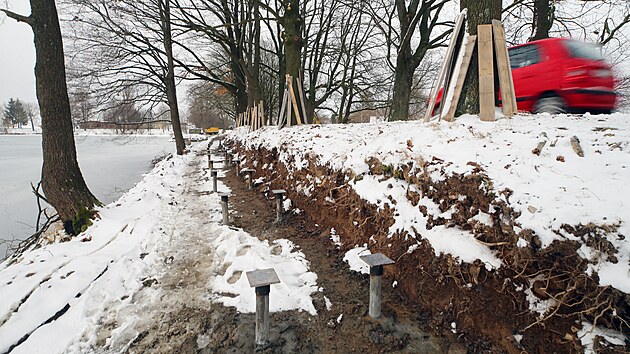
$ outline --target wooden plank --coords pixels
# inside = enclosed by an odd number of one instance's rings
[[[264,106],[264,101],[261,100],[260,103],[260,109],[261,123],[261,127],[265,126],[266,122],[265,121]]]
[[[287,92],[287,104],[286,108],[287,114],[287,126],[291,128],[292,123],[291,121],[292,119],[291,114],[292,108],[291,103],[291,99],[289,93],[289,77],[290,77],[287,73],[286,77],[285,88]]]
[[[467,43],[465,49],[463,53],[461,53],[462,57],[460,70],[458,76],[456,80],[452,98],[451,103],[446,114],[442,116],[444,120],[449,121],[453,121],[458,104],[462,91],[463,87],[471,61],[474,50],[475,49],[477,36],[473,35],[468,37]]]
[[[288,86],[294,113],[296,116],[297,125],[301,125],[303,124],[301,120],[298,105],[295,94],[292,81],[293,81],[293,77],[289,76],[289,84]]]
[[[492,34],[492,25],[478,25],[478,42],[479,86],[479,103],[480,109],[479,116],[482,121],[495,121],[494,100],[494,72],[493,57]]]
[[[466,17],[466,11],[462,11],[458,17],[456,23],[454,30],[452,34],[445,58],[440,69],[437,80],[432,88],[426,113],[425,112],[424,120],[425,122],[429,121],[432,116],[432,113],[435,107],[438,92],[441,87],[449,67],[453,54],[456,41],[463,26],[463,23]]]
[[[308,119],[305,107],[305,97],[302,83],[303,79],[301,73],[298,73],[299,77],[299,80],[297,80],[297,83],[300,102],[301,107],[303,116],[305,120],[304,124],[308,123]]]
[[[288,93],[286,89],[285,88],[283,95],[283,97],[277,122],[279,127],[280,127],[284,126],[286,117],[285,114],[285,108],[286,106]]]
[[[502,106],[504,115],[510,117],[517,112],[517,110],[511,70],[505,37],[505,32],[502,23],[498,20],[493,20],[492,25],[494,37],[494,42],[496,55],[500,89],[501,90]]]

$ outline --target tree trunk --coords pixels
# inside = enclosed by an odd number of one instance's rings
[[[549,38],[549,31],[551,28],[553,21],[553,9],[550,5],[549,0],[535,0],[534,7],[534,14],[535,32],[531,40],[537,40],[547,38]]]
[[[86,185],[77,161],[69,100],[67,92],[63,45],[56,7],[54,0],[30,0],[32,15],[27,18],[17,18],[8,14],[19,21],[25,21],[32,27],[36,52],[35,76],[36,80],[36,92],[42,119],[42,146],[43,150],[42,187],[48,203],[56,209],[67,231],[74,233],[81,231],[72,229],[72,221],[86,211],[91,211],[99,202]]]
[[[285,33],[284,39],[285,49],[285,55],[286,73],[294,78],[294,82],[293,87],[295,96],[298,101],[298,107],[299,105],[299,92],[295,83],[299,78],[299,74],[301,66],[301,51],[303,46],[302,29],[302,20],[299,11],[299,0],[290,0],[285,9],[285,14],[282,22]],[[297,123],[297,117],[292,113],[292,125]],[[305,117],[301,117],[302,122],[306,122]],[[299,109],[300,113],[301,116],[301,109]]]
[[[390,113],[389,118],[390,121],[408,120],[409,114],[409,108],[413,76],[415,68],[410,65],[411,59],[408,59],[401,53],[397,59],[395,71],[393,93]]]
[[[468,27],[468,31],[470,35],[477,35],[477,26],[481,24],[491,24],[493,19],[501,20],[502,0],[462,0],[460,4],[460,9],[468,9],[467,17]],[[463,90],[465,93],[458,105],[456,115],[467,114],[479,114],[479,78],[477,49],[475,49],[470,65],[467,77],[465,81]]]
[[[160,17],[163,34],[163,41],[165,52],[167,59],[167,72],[164,80],[166,95],[170,113],[170,117],[176,144],[176,151],[178,155],[183,155],[185,150],[185,144],[182,132],[176,92],[176,87],[174,73],[174,67],[171,32],[170,5],[169,0],[161,0],[159,4],[160,6]]]

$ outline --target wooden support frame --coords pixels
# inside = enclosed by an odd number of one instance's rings
[[[300,103],[302,111],[302,116],[303,116],[305,120],[304,124],[308,123],[308,119],[306,110],[305,105],[305,97],[303,89],[302,81],[303,81],[301,73],[297,74],[299,75],[297,82],[296,80],[298,90]]]
[[[510,117],[518,111],[517,106],[512,75],[508,52],[505,37],[505,31],[502,23],[498,20],[492,20],[492,26],[494,37],[494,42],[497,61],[497,65],[502,103],[502,107],[504,115]]]
[[[425,122],[429,121],[433,115],[438,93],[443,83],[453,57],[453,54],[455,50],[455,46],[466,17],[467,11],[463,10],[457,18],[455,27],[451,37],[446,56],[440,69],[437,80],[431,91],[428,106],[424,118]],[[449,88],[444,88],[445,92]]]
[[[478,56],[479,78],[479,107],[480,109],[479,116],[482,121],[495,121],[494,101],[495,97],[494,92],[494,53],[492,41],[492,25],[478,25]]]
[[[286,124],[286,118],[285,111],[287,103],[288,95],[286,88],[285,88],[280,108],[280,110],[277,123],[278,127],[281,128]]]
[[[466,50],[460,51],[461,64],[459,73],[454,84],[453,96],[450,101],[451,103],[449,107],[443,107],[447,109],[445,114],[440,116],[446,121],[452,122],[460,99],[464,84],[472,58],[473,53],[477,43],[477,35],[468,36],[468,37],[465,49]]]
[[[298,125],[302,125],[303,123],[300,116],[299,108],[295,93],[295,91],[293,85],[293,77],[289,75],[287,75],[288,79],[288,86],[294,113],[296,116],[296,120]]]

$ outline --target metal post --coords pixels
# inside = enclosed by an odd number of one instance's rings
[[[216,170],[211,170],[211,174],[213,181],[213,192],[216,193],[217,191],[217,183],[218,171]]]
[[[247,169],[242,172],[245,172],[248,182],[248,187],[251,191],[253,188],[253,172],[255,172],[255,170],[253,169]]]
[[[255,288],[256,298],[256,315],[255,338],[255,345],[264,345],[268,343],[269,339],[270,322],[269,307],[269,299],[270,285],[267,285]]]
[[[247,173],[248,185],[248,189],[253,189],[252,173],[248,171]]]
[[[283,212],[283,195],[287,192],[284,190],[275,190],[271,191],[275,194],[276,206],[276,216],[277,214],[276,222],[278,223],[281,221]]]
[[[381,305],[382,285],[383,265],[394,264],[394,261],[380,253],[376,253],[358,257],[370,266],[370,285],[369,308],[369,316],[375,319],[381,317]]]
[[[370,317],[375,318],[379,318],[381,315],[381,304],[382,284],[383,266],[377,266],[373,267],[370,267],[370,288],[369,309],[369,313]]]
[[[208,167],[209,169],[213,169],[213,162],[210,154],[208,154]]]
[[[228,195],[226,194],[221,194],[220,197],[221,197],[222,215],[223,221],[222,219],[223,225],[227,225],[229,224],[228,215]]]
[[[245,273],[247,277],[250,287],[254,287],[256,296],[255,337],[255,346],[265,346],[269,341],[270,320],[269,307],[269,301],[270,285],[280,283],[280,279],[278,278],[277,274],[273,268],[250,271]]]

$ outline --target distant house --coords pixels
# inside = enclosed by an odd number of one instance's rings
[[[371,123],[382,122],[386,120],[387,113],[385,108],[380,108],[378,109],[368,109],[356,112],[350,114],[349,119],[349,123]]]

